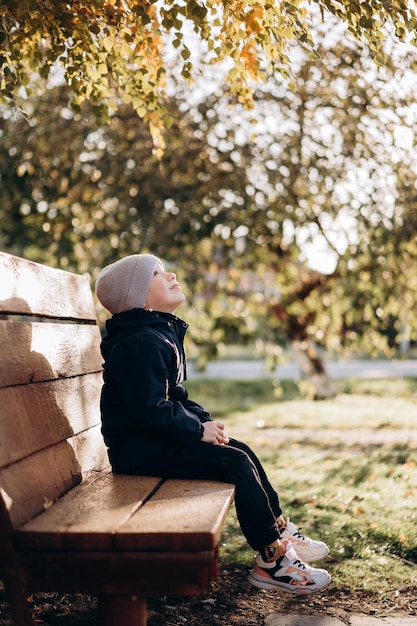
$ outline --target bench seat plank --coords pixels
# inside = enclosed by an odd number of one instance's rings
[[[197,550],[212,549],[219,539],[221,528],[234,495],[234,487],[229,484],[214,481],[170,480],[165,482],[152,498],[132,516],[130,520],[120,528],[115,539],[118,549],[143,550]]]
[[[15,544],[19,549],[32,550],[50,550],[95,551],[106,550],[179,551],[212,550],[217,545],[222,525],[235,489],[230,485],[213,481],[170,480],[163,482],[160,478],[117,475],[103,473],[84,482],[73,489],[43,514],[30,521],[15,532]]]
[[[156,477],[144,477],[113,475],[110,470],[106,472],[94,473],[45,511],[43,515],[39,516],[22,526],[15,534],[15,544],[19,549],[42,550],[79,550],[83,551],[110,550],[114,547],[114,534],[154,492],[162,481]]]

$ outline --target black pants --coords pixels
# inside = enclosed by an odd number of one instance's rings
[[[210,443],[200,442],[184,448],[175,456],[175,460],[161,458],[155,466],[146,470],[151,475],[161,475],[166,478],[187,478],[216,480],[234,484],[236,488],[235,497],[235,503],[237,515],[242,531],[250,546],[255,550],[260,550],[278,538],[279,534],[275,527],[275,521],[282,513],[278,495],[272,487],[258,458],[248,445],[231,438],[228,445],[215,445]]]

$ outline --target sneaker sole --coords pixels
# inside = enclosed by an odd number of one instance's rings
[[[290,594],[295,595],[307,595],[314,593],[323,589],[329,585],[331,581],[330,574],[327,582],[326,582],[320,586],[312,587],[298,586],[300,587],[294,587],[278,582],[279,581],[270,582],[263,578],[261,579],[257,578],[252,572],[248,575],[247,579],[252,585],[260,589],[274,590],[278,589]]]

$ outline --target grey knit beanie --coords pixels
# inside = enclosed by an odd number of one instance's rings
[[[159,258],[150,254],[134,254],[121,259],[105,267],[100,271],[96,283],[96,294],[98,299],[105,308],[113,314],[131,310],[135,308],[144,308],[155,266],[161,262]]]

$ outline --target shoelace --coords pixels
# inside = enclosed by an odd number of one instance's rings
[[[291,534],[296,537],[302,540],[305,540],[305,536],[297,529]],[[280,535],[287,529],[287,526],[282,526],[280,527],[277,522],[276,524],[276,528]]]
[[[306,564],[300,560],[298,559],[293,560],[294,564],[301,568],[305,570],[307,570]]]

